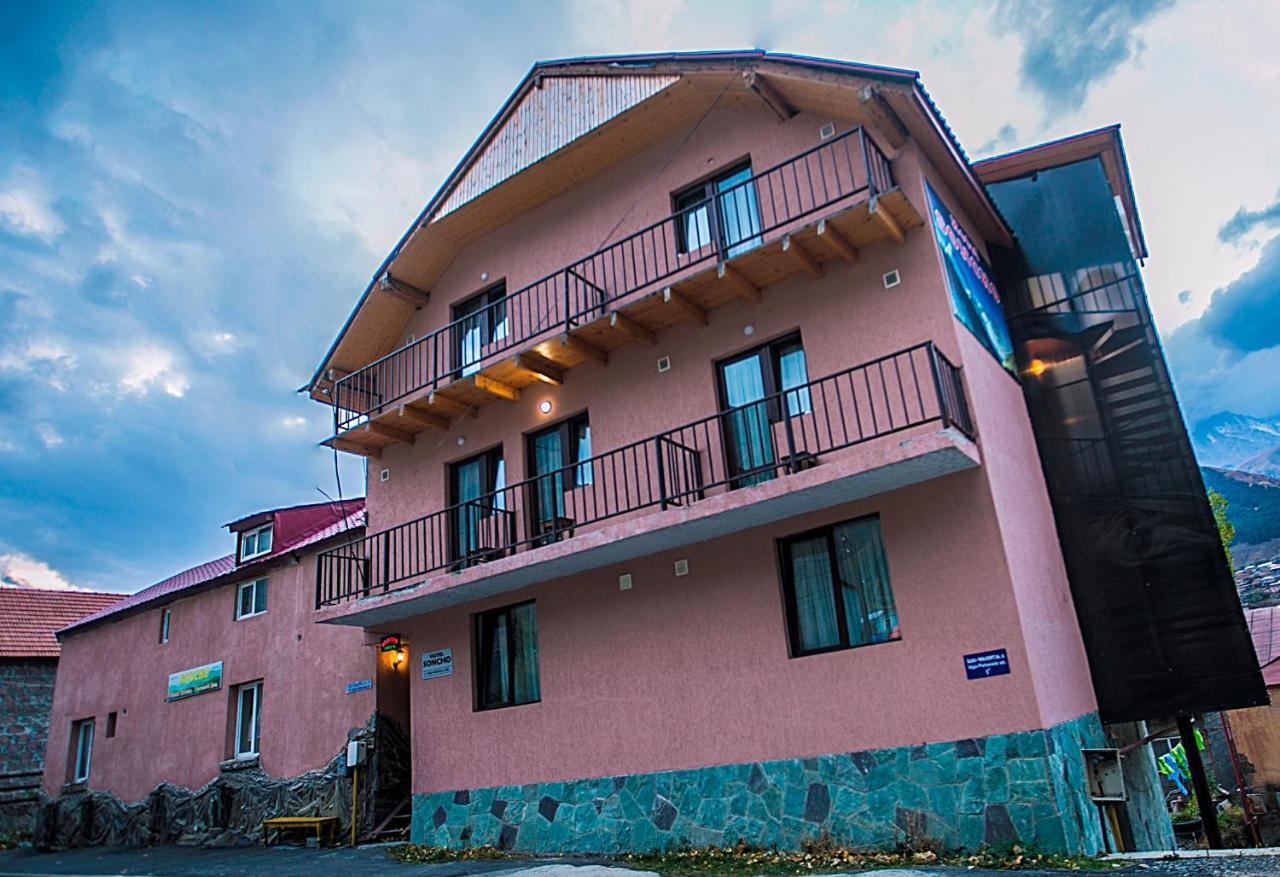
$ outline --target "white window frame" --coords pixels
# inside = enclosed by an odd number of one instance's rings
[[[240,536],[240,544],[241,548],[240,557],[241,562],[267,555],[271,552],[273,544],[273,523],[267,523],[253,529],[242,532]],[[266,538],[266,548],[261,547],[264,534]],[[250,538],[253,542],[253,551],[249,550]]]
[[[240,620],[261,615],[267,613],[267,599],[269,599],[269,591],[267,591],[268,577],[264,576],[242,582],[236,587],[235,620]],[[242,612],[244,591],[252,589],[252,600],[251,604],[254,608],[248,613]],[[257,594],[260,587],[266,594],[263,601],[263,609],[257,609]]]
[[[171,612],[170,608],[163,608],[161,615],[161,620],[160,643],[164,644],[169,642],[170,634]]]
[[[72,770],[74,784],[87,783],[91,772],[92,752],[94,737],[94,718],[89,718],[76,721],[73,726],[76,744],[75,749],[75,759]],[[80,771],[83,763],[83,772]]]
[[[258,757],[260,752],[260,717],[262,697],[262,681],[236,686],[236,718],[235,722],[233,750],[235,758],[242,759]],[[251,721],[251,746],[249,750],[241,750],[241,733],[245,696],[249,691],[253,691]]]

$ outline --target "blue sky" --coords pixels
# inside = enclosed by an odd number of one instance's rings
[[[535,3],[20,3],[0,2],[0,487],[0,579],[129,591],[230,550],[222,524],[258,508],[316,500],[336,492],[334,459],[315,443],[327,434],[327,411],[297,395],[377,264],[534,60],[583,54],[752,46],[916,68],[971,155],[990,154],[1121,121],[1152,253],[1146,280],[1190,418],[1228,409],[1256,415],[1280,414],[1280,59],[1280,9],[1271,2],[953,2],[880,3],[545,0]],[[346,494],[361,491],[362,466],[344,458],[341,477]]]

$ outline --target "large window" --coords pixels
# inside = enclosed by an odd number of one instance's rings
[[[529,487],[530,522],[532,530],[543,541],[556,541],[574,528],[573,503],[566,512],[565,492],[593,484],[590,420],[584,413],[532,434],[528,438],[528,473],[533,480]]]
[[[474,621],[476,708],[482,710],[519,705],[540,701],[535,602],[530,602],[477,614]]]
[[[449,470],[450,504],[454,509],[450,517],[450,542],[453,560],[463,566],[486,560],[506,550],[514,540],[514,522],[506,507],[505,486],[505,466],[501,445],[475,456],[451,465]]]
[[[77,783],[86,783],[90,775],[94,734],[94,718],[89,718],[74,722],[72,727],[73,737],[73,747],[72,782]]]
[[[453,306],[453,368],[461,377],[480,371],[480,363],[489,352],[488,347],[507,338],[509,331],[507,311],[505,282],[501,282]]]
[[[835,525],[782,540],[780,547],[788,627],[792,655],[797,656],[899,639],[900,634],[878,517],[869,517]]]
[[[266,555],[271,551],[273,527],[270,523],[244,532],[241,535],[241,543],[240,560],[243,561]]]
[[[236,707],[234,757],[239,758],[258,756],[260,749],[260,732],[262,697],[262,683],[259,681],[238,686],[235,690],[235,703]]]
[[[777,458],[773,425],[784,419],[810,413],[812,409],[804,351],[799,334],[793,334],[722,361],[717,365],[721,408],[732,409],[723,417],[727,460],[731,475],[744,475],[733,482],[734,486],[746,486],[773,478]],[[784,392],[781,405],[777,395]]]
[[[676,219],[679,252],[692,253],[715,243],[713,235],[726,250],[726,256],[731,257],[760,244],[761,219],[754,183],[750,182],[751,168],[748,161],[680,191],[671,196]]]
[[[241,583],[237,589],[236,620],[265,613],[267,609],[267,592],[268,580],[265,576],[257,579]]]

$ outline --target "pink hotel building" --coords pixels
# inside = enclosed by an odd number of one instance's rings
[[[1092,569],[1114,546],[1077,518],[1103,502],[1136,535],[1179,502],[1185,527],[1203,527],[1208,508],[1183,469],[1190,455],[1136,268],[1146,253],[1118,130],[1110,128],[979,163],[970,162],[913,72],[754,51],[581,59],[536,64],[383,263],[308,386],[335,414],[329,448],[367,458],[367,521],[317,549],[307,611],[261,647],[293,650],[294,626],[324,660],[280,685],[319,690],[374,671],[370,643],[396,636],[407,661],[378,673],[368,705],[401,727],[415,842],[539,851],[609,851],[738,842],[790,846],[823,834],[856,846],[928,839],[954,848],[1019,841],[1065,851],[1167,846],[1172,840],[1147,746],[1121,757],[1129,794],[1110,837],[1089,794],[1083,753],[1140,739],[1141,720],[1258,700],[1252,677],[1227,660],[1211,680],[1191,654],[1196,635],[1213,638],[1223,655],[1248,641],[1238,603],[1222,589],[1222,557],[1200,543],[1172,558],[1148,550],[1145,589],[1126,580],[1132,563]],[[309,764],[262,760],[277,777],[322,765],[344,742],[302,731],[363,723],[354,699],[295,693],[291,716],[273,708],[271,684],[262,688],[262,740],[294,735]],[[134,800],[171,775],[159,763],[103,768],[101,788]],[[1197,589],[1197,620],[1172,630],[1153,613],[1184,605],[1182,588]],[[1141,638],[1126,624],[1157,580],[1167,582]],[[1168,667],[1143,680],[1144,650],[1156,638]],[[48,792],[58,792],[67,758],[49,758]],[[1159,476],[1137,456],[1154,444],[1165,451]],[[1177,576],[1199,563],[1208,571],[1189,584]],[[61,705],[56,721],[93,711]],[[64,637],[64,665],[80,635]]]

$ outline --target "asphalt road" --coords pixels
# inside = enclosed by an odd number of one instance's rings
[[[106,877],[111,874],[132,877],[344,877],[366,877],[372,873],[388,877],[463,877],[467,875],[488,875],[492,877],[654,877],[650,872],[639,872],[587,860],[495,860],[426,865],[400,865],[389,858],[381,847],[321,850],[292,847],[253,847],[226,849],[159,847],[145,849],[95,848],[46,853],[20,849],[0,853],[0,877],[42,875],[61,877]],[[1280,853],[1272,855],[1231,858],[1202,858],[1122,863],[1111,872],[1136,877],[1280,877]],[[1011,872],[959,869],[941,867],[875,872],[878,877],[1006,877]],[[1022,877],[1063,877],[1064,871],[1021,871]]]

